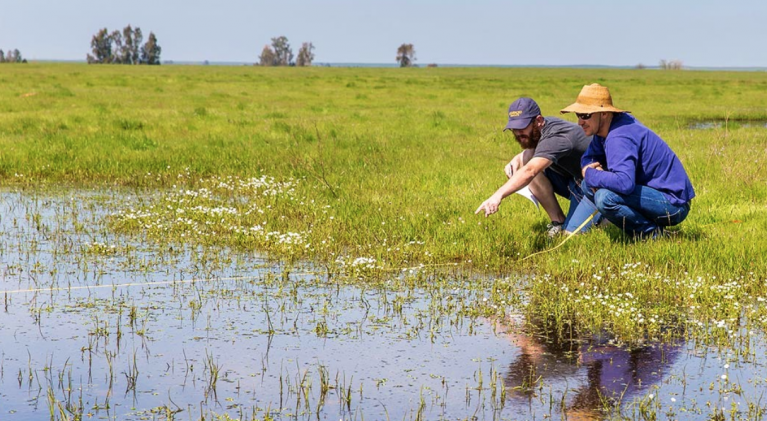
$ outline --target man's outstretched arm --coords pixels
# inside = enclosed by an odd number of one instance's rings
[[[505,183],[489,198],[483,202],[475,212],[477,214],[484,210],[486,217],[497,212],[501,201],[506,197],[525,187],[540,173],[552,163],[549,159],[537,157],[534,157],[525,165],[513,174],[506,183]]]

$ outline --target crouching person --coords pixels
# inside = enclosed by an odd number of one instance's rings
[[[584,194],[593,201],[602,216],[621,229],[629,236],[641,238],[655,238],[663,234],[664,228],[681,223],[688,216],[691,201],[695,195],[691,182],[682,164],[676,155],[658,135],[643,125],[626,111],[614,107],[609,90],[597,83],[583,87],[575,103],[563,109],[562,113],[575,112],[579,124],[586,135],[593,135],[593,139],[581,160]]]
[[[598,218],[590,219],[594,211],[594,204],[584,199],[580,186],[581,176],[580,159],[591,141],[577,125],[557,118],[542,116],[540,108],[533,99],[524,97],[516,100],[509,106],[508,121],[504,131],[510,130],[523,150],[504,169],[509,180],[480,205],[475,214],[483,213],[487,216],[497,213],[502,199],[528,186],[551,220],[546,233],[550,239],[563,232],[586,232]],[[570,203],[567,216],[563,211],[554,194],[569,199]]]

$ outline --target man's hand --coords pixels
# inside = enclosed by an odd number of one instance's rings
[[[582,168],[582,175],[585,179],[586,171],[589,168],[593,168],[600,171],[604,171],[600,163],[598,162],[592,162]]]
[[[507,178],[511,178],[514,172],[518,171],[524,164],[523,159],[523,153],[519,153],[504,167],[504,171],[507,177]]]
[[[500,205],[502,199],[493,194],[490,198],[483,202],[475,212],[475,215],[480,213],[481,211],[485,211],[485,217],[486,217],[497,212]]]

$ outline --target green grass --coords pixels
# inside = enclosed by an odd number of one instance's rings
[[[208,225],[197,234],[173,223],[178,214],[157,211],[147,218],[168,222],[157,230],[117,218],[112,228],[126,232],[147,231],[159,241],[215,243],[269,251],[275,256],[337,264],[362,257],[375,260],[364,276],[384,277],[405,266],[454,263],[485,274],[534,276],[524,285],[531,314],[558,327],[608,328],[631,340],[696,329],[717,335],[716,322],[725,320],[731,329],[745,316],[758,325],[764,313],[756,298],[767,296],[767,171],[767,129],[742,122],[767,119],[763,93],[767,90],[766,72],[669,72],[645,70],[481,68],[375,69],[158,66],[90,66],[74,64],[3,65],[0,71],[0,176],[4,185],[119,185],[154,188],[212,189],[216,195],[180,205],[172,194],[154,203],[190,210],[192,206],[229,206],[239,211],[230,219],[198,211],[197,222]],[[629,242],[613,227],[574,238],[560,249],[520,262],[521,258],[556,245],[543,239],[546,217],[521,198],[509,197],[496,215],[486,219],[472,213],[505,179],[502,167],[519,149],[510,135],[502,133],[508,104],[522,94],[537,99],[545,115],[558,115],[558,110],[573,102],[582,86],[593,81],[610,87],[616,105],[629,110],[670,144],[686,167],[697,193],[690,215],[673,238],[650,242]],[[220,176],[239,180],[267,176],[278,182],[295,181],[293,194],[264,197],[262,190],[216,187]],[[727,119],[727,125],[704,130],[691,129],[691,122]],[[249,236],[230,228],[257,226],[274,236]],[[301,234],[301,248],[274,239],[289,232]],[[731,293],[737,306],[721,305]],[[264,213],[244,215],[250,205]],[[590,298],[600,294],[611,298],[595,302]],[[620,305],[628,306],[625,313],[615,314]]]

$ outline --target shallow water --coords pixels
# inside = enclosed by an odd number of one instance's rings
[[[689,124],[689,129],[700,130],[704,130],[724,128],[726,127],[731,129],[738,128],[767,128],[767,120],[745,120],[729,121],[727,122],[723,120],[703,120],[699,121],[694,121]]]
[[[64,419],[78,414],[84,419],[198,419],[220,413],[243,419],[261,419],[267,414],[278,419],[565,419],[602,419],[618,414],[641,420],[641,411],[655,413],[659,419],[702,419],[719,410],[743,419],[755,418],[748,405],[759,406],[766,376],[764,339],[755,334],[750,353],[728,353],[691,343],[655,344],[629,351],[611,344],[608,337],[557,343],[544,336],[523,333],[524,318],[514,312],[498,321],[467,315],[462,309],[483,298],[483,292],[469,287],[467,279],[442,279],[443,274],[422,274],[441,286],[428,290],[383,285],[347,284],[307,265],[286,272],[284,267],[257,254],[148,243],[137,238],[115,236],[100,223],[106,214],[141,199],[126,192],[72,192],[46,193],[4,191],[0,197],[0,256],[2,263],[0,329],[0,420]]]

